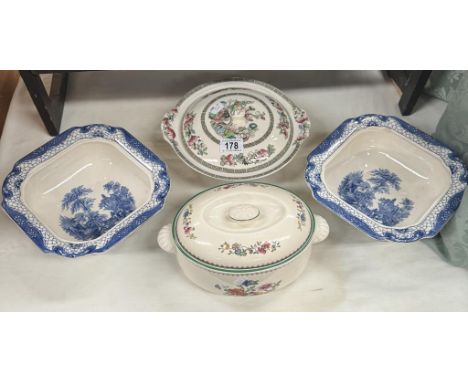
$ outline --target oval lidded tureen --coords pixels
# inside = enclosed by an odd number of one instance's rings
[[[254,182],[224,184],[202,192],[187,201],[175,216],[173,223],[162,228],[158,236],[158,243],[165,251],[175,253],[179,264],[187,277],[200,287],[214,293],[229,295],[259,295],[284,287],[294,281],[304,270],[309,258],[309,251],[311,244],[324,240],[328,234],[328,225],[322,217],[313,214],[305,202],[293,193],[274,185]]]
[[[290,162],[309,133],[310,123],[306,112],[297,106],[278,89],[268,84],[258,81],[242,79],[233,80],[204,84],[194,89],[184,96],[178,104],[164,116],[161,126],[164,137],[171,145],[178,156],[193,169],[207,176],[225,180],[256,179],[274,173]]]

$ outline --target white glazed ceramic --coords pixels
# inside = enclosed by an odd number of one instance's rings
[[[288,163],[298,151],[303,140],[308,136],[310,125],[307,115],[281,92],[270,85],[258,81],[248,80],[232,80],[202,85],[189,92],[173,109],[164,116],[161,126],[165,138],[184,162],[198,172],[215,178],[233,180],[259,178],[276,172]],[[244,149],[238,151],[221,151],[226,139],[240,139]]]
[[[173,223],[162,228],[158,236],[158,242],[161,248],[168,252],[176,254],[178,262],[187,277],[200,287],[211,292],[226,295],[258,295],[282,288],[294,281],[304,270],[308,260],[311,245],[325,239],[330,231],[326,222],[321,216],[314,216],[307,205],[296,195],[279,187],[263,183],[249,182],[247,183],[230,183],[207,190],[195,196],[184,204],[176,216]]]
[[[306,178],[316,199],[342,217],[374,238],[393,241],[408,242],[436,235],[453,213],[460,201],[467,182],[466,170],[453,151],[423,132],[397,118],[375,115],[365,115],[345,122],[309,154]]]
[[[159,158],[123,129],[102,125],[92,125],[67,130],[16,163],[3,185],[3,207],[10,216],[42,250],[70,257],[75,257],[94,252],[102,252],[126,236],[151,216],[160,210],[169,189],[169,180],[165,165]]]

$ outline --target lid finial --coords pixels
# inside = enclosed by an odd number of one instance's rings
[[[228,212],[230,218],[236,221],[248,221],[252,220],[256,218],[260,215],[260,211],[256,206],[249,204],[240,204],[230,208]]]

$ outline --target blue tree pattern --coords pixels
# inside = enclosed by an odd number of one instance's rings
[[[128,215],[135,210],[135,202],[133,197],[128,188],[115,181],[111,181],[102,186],[108,195],[101,194],[101,199],[99,203],[99,211],[93,210],[95,199],[88,196],[93,190],[80,185],[74,188],[65,195],[62,201],[62,211],[68,211],[74,216],[70,217],[63,215],[60,216],[60,225],[64,231],[76,239],[81,240],[91,240],[95,239],[103,234]]]
[[[368,180],[364,180],[362,171],[358,171],[352,172],[345,176],[339,185],[338,192],[341,198],[346,202],[373,219],[387,226],[394,226],[408,217],[414,205],[413,201],[407,198],[402,199],[398,204],[395,198],[391,199],[383,197],[378,198],[376,194],[388,194],[392,188],[398,191],[401,187],[401,179],[394,173],[386,169],[379,168],[371,171]],[[374,203],[377,198],[377,207],[374,207]]]

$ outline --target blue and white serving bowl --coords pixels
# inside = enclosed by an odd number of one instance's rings
[[[409,242],[435,236],[450,218],[460,203],[467,181],[467,172],[463,164],[453,151],[432,137],[401,120],[394,117],[369,114],[345,121],[316,148],[309,154],[305,177],[315,199],[339,216],[375,239],[402,242]]]
[[[50,252],[69,257],[75,257],[97,252],[103,252],[128,235],[135,229],[162,208],[171,183],[164,162],[124,129],[97,124],[68,129],[17,162],[5,180],[3,186],[3,207],[7,213],[22,229],[36,245],[46,252]]]

